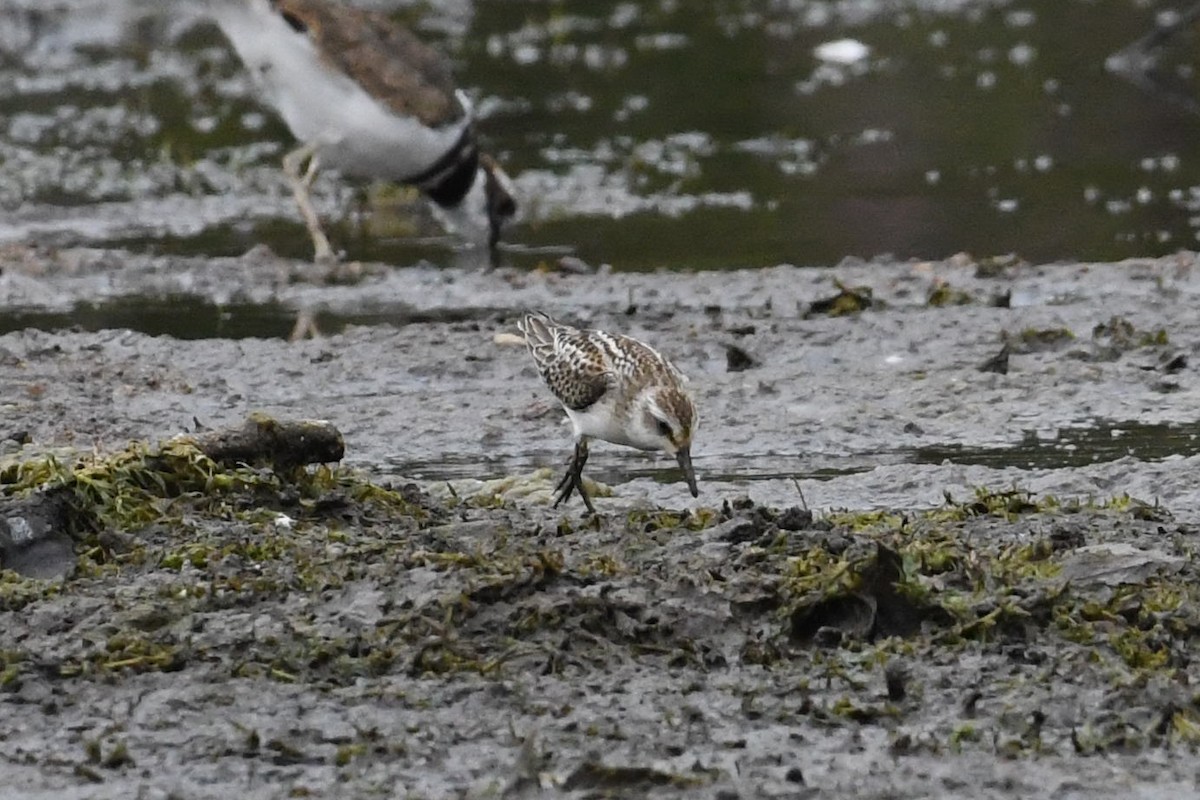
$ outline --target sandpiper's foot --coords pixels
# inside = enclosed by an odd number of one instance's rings
[[[290,343],[300,341],[306,338],[320,338],[321,334],[316,322],[316,314],[311,308],[303,308],[299,312],[292,330],[288,338]]]
[[[554,490],[555,495],[554,508],[569,498],[573,491],[577,491],[586,506],[588,513],[595,514],[595,509],[584,487],[582,476],[582,471],[589,455],[587,440],[583,438],[575,444],[575,450],[567,471]]]

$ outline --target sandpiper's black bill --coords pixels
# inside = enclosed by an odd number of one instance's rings
[[[676,456],[678,462],[684,474],[689,489],[693,497],[698,497],[698,487],[695,477],[689,449],[685,447],[678,450]]]

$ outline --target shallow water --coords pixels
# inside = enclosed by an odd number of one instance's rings
[[[610,263],[617,269],[689,269],[782,264],[829,265],[849,256],[941,257],[964,250],[983,255],[1014,252],[1030,260],[1108,260],[1195,247],[1200,233],[1200,116],[1195,115],[1194,30],[1186,29],[1163,45],[1152,92],[1104,68],[1108,58],[1154,27],[1172,5],[1121,0],[1042,0],[1017,4],[980,2],[836,3],[732,0],[695,7],[675,0],[599,5],[523,1],[445,4],[427,12],[383,2],[452,53],[484,119],[480,129],[525,194],[526,221],[513,231],[509,263],[528,267],[569,248],[589,263]],[[0,203],[8,212],[0,237],[206,255],[238,254],[263,241],[282,254],[305,257],[309,247],[276,165],[290,138],[280,122],[255,99],[236,60],[213,27],[196,22],[191,4],[74,0],[52,6],[5,0],[0,12]],[[448,243],[420,219],[420,205],[396,193],[370,192],[364,200],[345,182],[329,177],[318,184],[319,205],[349,259],[452,261]],[[818,60],[814,48],[846,37],[864,43],[870,54],[849,65]]]
[[[820,454],[787,456],[753,453],[742,456],[728,453],[693,458],[697,470],[709,482],[731,485],[748,485],[761,481],[828,481],[868,472],[878,467],[904,464],[982,466],[991,469],[1057,470],[1108,463],[1127,458],[1145,462],[1200,455],[1200,424],[1145,424],[1131,421],[1117,425],[1102,419],[1084,421],[1077,427],[1063,427],[1041,437],[1035,430],[1027,430],[1019,443],[1007,446],[966,446],[959,444],[939,444],[857,453],[851,456]],[[533,451],[518,457],[491,457],[475,454],[416,460],[394,458],[386,460],[379,468],[385,474],[432,482],[518,474],[561,461],[565,465],[568,451]],[[682,484],[682,474],[664,461],[632,452],[610,452],[588,472],[594,479],[612,485],[646,478],[664,485]]]

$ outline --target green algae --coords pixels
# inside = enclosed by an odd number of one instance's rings
[[[1092,331],[1092,339],[1100,341],[1119,352],[1144,347],[1154,348],[1167,346],[1170,340],[1167,331],[1162,328],[1151,330],[1139,329],[1125,317],[1113,315],[1108,321],[1095,325]]]
[[[835,278],[833,282],[837,291],[833,295],[815,300],[809,305],[806,316],[821,315],[826,315],[834,317],[854,315],[866,310],[882,308],[885,304],[876,298],[871,287],[865,286],[848,286]]]
[[[889,649],[897,642],[879,625],[844,625],[846,601],[864,596],[881,609],[885,601],[894,608],[898,597],[904,599],[927,626],[934,623],[934,640],[939,646],[971,648],[980,643],[1024,642],[1037,632],[1054,634],[1133,674],[1168,671],[1188,662],[1185,654],[1191,638],[1200,630],[1200,589],[1194,584],[1158,578],[1100,591],[1073,586],[1061,577],[1062,565],[1057,555],[1061,545],[1048,537],[1019,542],[985,539],[965,533],[974,523],[1005,524],[1027,515],[1050,519],[1083,513],[1109,514],[1146,522],[1148,505],[1123,494],[1101,501],[1063,503],[1055,497],[1037,497],[1021,490],[997,491],[980,489],[973,499],[959,504],[947,497],[947,506],[911,515],[883,511],[830,514],[834,534],[842,529],[856,540],[893,550],[901,567],[890,588],[869,577],[876,561],[860,546],[834,553],[818,545],[790,558],[781,588],[790,597],[782,604],[783,632],[794,637],[796,620],[816,609],[845,631],[880,639],[880,645]]]
[[[1015,334],[1011,334],[1006,331],[1002,332],[1002,342],[1010,344],[1014,353],[1033,353],[1059,350],[1075,342],[1077,338],[1074,332],[1064,327],[1037,328],[1029,327],[1021,330]]]
[[[942,307],[968,305],[975,302],[974,297],[968,292],[955,288],[948,282],[944,280],[937,280],[931,288],[926,299],[927,305],[938,308]]]
[[[62,586],[60,581],[47,580],[23,576],[11,570],[0,569],[0,610],[19,610],[32,602],[52,598],[61,591]]]
[[[324,468],[289,471],[218,467],[187,449],[163,455],[137,445],[112,457],[14,468],[5,492],[45,491],[37,476],[71,492],[80,535],[81,567],[61,582],[35,582],[0,572],[0,594],[10,609],[62,602],[79,593],[102,598],[113,607],[102,629],[39,655],[16,647],[0,659],[0,691],[20,691],[31,668],[64,681],[119,681],[132,674],[201,670],[211,679],[256,680],[330,690],[401,675],[408,679],[507,681],[529,672],[565,678],[629,662],[699,676],[734,659],[770,672],[800,671],[807,703],[754,712],[804,718],[821,727],[903,725],[938,695],[933,665],[1040,647],[1119,693],[1171,682],[1190,663],[1187,654],[1200,629],[1200,582],[1156,576],[1114,586],[1074,585],[1063,577],[1063,559],[1097,530],[1156,530],[1170,514],[1127,495],[1066,500],[1017,488],[989,489],[924,510],[839,511],[820,516],[757,506],[747,499],[695,512],[645,508],[614,517],[547,517],[534,524],[517,503],[441,503],[412,488],[379,485],[362,473]],[[1043,753],[1049,732],[1089,753],[1116,747],[1197,746],[1197,705],[1183,698],[1164,708],[1155,728],[1133,731],[1093,714],[1067,732],[1054,724],[980,717],[965,708],[892,743],[896,752],[992,750],[1009,759]],[[990,684],[988,692],[1018,692],[1039,682],[1036,652],[1029,667]],[[368,752],[355,740],[326,756],[349,769]],[[1187,555],[1187,537],[1153,540]],[[106,526],[123,526],[120,547],[103,537]],[[222,623],[248,614],[261,623]]]

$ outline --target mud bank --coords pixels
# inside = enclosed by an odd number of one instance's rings
[[[1197,777],[1196,630],[1195,348],[1200,341],[1194,256],[1093,266],[947,261],[699,274],[484,273],[365,265],[345,284],[317,284],[304,266],[265,255],[209,260],[18,248],[4,252],[0,302],[9,317],[97,309],[92,330],[15,330],[0,336],[0,428],[5,493],[14,494],[48,452],[69,469],[80,451],[106,454],[196,428],[234,425],[250,411],[329,419],[346,437],[344,468],[285,477],[258,472],[220,489],[140,497],[149,510],[135,525],[113,511],[76,537],[76,562],[66,580],[40,581],[3,573],[0,752],[5,785],[26,797],[514,796],[1146,797],[1189,792]],[[692,377],[703,417],[694,454],[702,495],[693,502],[665,461],[598,445],[588,473],[612,488],[594,521],[544,503],[568,452],[568,432],[521,350],[494,344],[520,309],[534,306],[583,324],[615,328],[656,342]],[[104,328],[104,309],[122,302],[178,304],[167,335]],[[265,306],[275,337],[205,338],[194,309],[233,314]],[[291,344],[282,338],[297,310],[315,308],[326,336]]]
[[[10,250],[0,277],[0,304],[12,325],[68,326],[83,318],[94,330],[19,330],[0,337],[0,372],[5,432],[25,434],[34,448],[66,444],[82,447],[161,437],[203,425],[230,426],[254,411],[331,420],[347,437],[349,463],[421,481],[493,480],[564,462],[570,433],[521,349],[493,343],[525,308],[540,308],[580,324],[612,328],[653,341],[691,377],[703,417],[693,456],[710,492],[696,503],[713,504],[729,489],[778,506],[797,502],[796,482],[814,507],[920,506],[941,503],[943,492],[1012,484],[1055,494],[1107,496],[1124,491],[1189,514],[1199,498],[1188,471],[1195,454],[1200,387],[1193,368],[1200,330],[1194,311],[1200,283],[1194,255],[1104,265],[977,264],[965,257],[946,262],[845,264],[829,271],[791,267],[734,272],[570,275],[551,272],[485,272],[356,265],[347,283],[321,284],[310,267],[258,251],[240,259],[150,258],[103,251],[40,251]],[[687,498],[666,472],[669,462],[624,449],[597,446],[589,470],[608,483],[631,481],[615,502],[681,503]],[[869,290],[872,308],[840,317],[813,311],[838,292],[837,283]],[[284,339],[300,309],[311,310],[326,336],[292,344]],[[1005,374],[979,369],[1006,346]],[[122,329],[149,319],[157,336]]]

